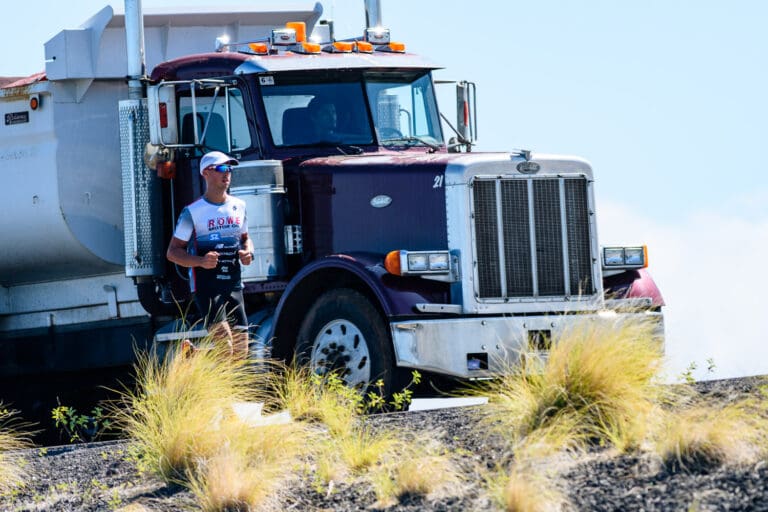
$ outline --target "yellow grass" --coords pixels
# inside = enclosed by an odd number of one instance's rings
[[[195,496],[202,509],[208,512],[233,511],[248,511],[262,505],[275,490],[279,483],[282,472],[277,464],[260,464],[250,459],[246,452],[224,445],[207,459],[200,458],[196,467],[187,470],[187,485]]]
[[[638,316],[634,319],[614,322],[582,322],[565,333],[544,359],[526,355],[524,367],[488,384],[480,392],[489,394],[489,421],[516,445],[535,434],[539,443],[553,443],[555,448],[584,445],[590,443],[613,443],[625,448],[636,446],[644,435],[648,417],[656,408],[661,388],[656,378],[662,363],[662,348],[654,333],[656,325]]]
[[[381,506],[391,505],[406,496],[430,496],[447,495],[457,491],[462,481],[454,459],[437,440],[441,435],[437,432],[421,432],[415,439],[402,433],[396,435],[397,442],[381,455],[378,466],[372,471],[370,478]]]
[[[23,425],[16,420],[15,412],[7,409],[0,402],[0,494],[6,493],[23,484],[27,476],[22,466],[19,454],[14,452],[30,447],[32,443],[22,429]]]
[[[232,415],[232,405],[237,402],[262,400],[265,387],[261,381],[266,377],[255,371],[253,366],[244,361],[238,361],[226,356],[226,347],[203,351],[199,351],[189,358],[175,357],[160,361],[153,355],[143,355],[137,367],[137,390],[123,392],[121,399],[112,411],[118,424],[133,442],[144,468],[168,480],[180,477],[201,457],[209,457],[220,449],[227,430],[222,427]]]
[[[511,472],[502,490],[502,498],[504,509],[509,512],[541,512],[561,510],[565,499],[559,491],[553,487],[549,480],[533,472],[514,467]]]
[[[665,466],[671,470],[693,470],[714,465],[747,463],[755,461],[766,449],[766,435],[768,428],[766,421],[748,400],[723,406],[696,404],[678,411],[667,412],[664,423],[655,442],[655,448]]]
[[[355,436],[354,427],[359,418],[359,403],[360,397],[355,390],[340,387],[336,384],[329,385],[312,374],[309,368],[292,365],[287,367],[283,367],[273,382],[274,396],[271,401],[275,408],[288,410],[293,418],[299,421],[323,423],[334,437]]]

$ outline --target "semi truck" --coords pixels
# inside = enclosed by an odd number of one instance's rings
[[[646,247],[598,244],[593,170],[583,158],[526,151],[476,152],[476,94],[473,82],[455,82],[455,119],[440,113],[433,62],[410,52],[383,24],[379,2],[365,1],[366,25],[350,37],[339,36],[320,5],[231,10],[146,11],[138,0],[126,0],[124,14],[107,6],[77,28],[63,30],[45,44],[45,70],[37,75],[0,80],[0,173],[5,177],[0,202],[8,213],[0,232],[0,374],[6,376],[130,365],[138,350],[167,348],[181,339],[206,335],[191,306],[187,272],[166,260],[165,251],[182,208],[204,192],[198,167],[202,154],[217,149],[239,159],[229,192],[245,200],[255,261],[243,269],[244,292],[253,345],[283,360],[297,359],[318,372],[338,371],[349,385],[364,385],[381,378],[390,392],[409,368],[462,379],[484,378],[508,368],[528,350],[546,351],[576,321],[610,321],[633,314],[649,317],[663,329],[663,298],[647,270]],[[312,111],[317,102],[332,106],[334,128],[317,130]]]

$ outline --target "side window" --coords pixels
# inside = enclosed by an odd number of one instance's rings
[[[194,105],[192,95],[187,93],[179,97],[179,108],[180,144],[201,144],[206,151],[213,150],[228,152],[245,149],[251,147],[252,142],[249,130],[243,94],[239,89],[233,87],[199,89],[195,90]]]

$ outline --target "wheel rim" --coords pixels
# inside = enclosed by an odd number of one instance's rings
[[[366,339],[355,324],[347,320],[337,319],[326,324],[318,333],[312,346],[311,367],[315,373],[322,375],[332,371],[337,372],[346,385],[353,387],[366,384],[370,381],[371,367],[370,357]]]

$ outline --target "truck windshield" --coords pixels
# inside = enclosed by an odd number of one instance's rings
[[[332,145],[349,144],[373,144],[373,136],[365,105],[363,89],[360,81],[349,83],[323,83],[276,85],[262,88],[262,95],[273,140],[276,146]]]
[[[414,145],[435,146],[443,142],[432,84],[428,73],[421,71],[416,75],[390,71],[357,75],[357,80],[335,81],[324,80],[307,83],[306,77],[274,77],[274,83],[260,87],[273,142],[277,147],[308,146],[369,145],[377,141],[383,145],[409,146]]]
[[[378,141],[383,145],[421,145],[434,146],[442,143],[442,136],[432,83],[428,74],[423,74],[419,77],[412,79],[398,74],[399,80],[393,80],[389,75],[370,76],[366,82],[367,94],[375,124]]]

